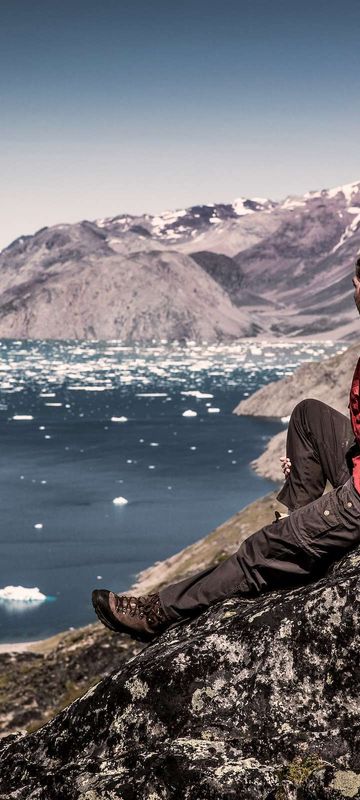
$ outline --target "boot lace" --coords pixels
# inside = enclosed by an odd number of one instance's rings
[[[131,596],[122,596],[116,595],[115,603],[116,611],[124,614],[128,614],[131,616],[138,616],[140,619],[145,617],[149,625],[153,627],[159,625],[167,620],[161,605],[158,593],[150,595],[137,597]]]

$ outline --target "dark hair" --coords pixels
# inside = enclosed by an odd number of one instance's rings
[[[360,256],[358,257],[357,258],[355,264],[355,272],[356,276],[360,281]]]

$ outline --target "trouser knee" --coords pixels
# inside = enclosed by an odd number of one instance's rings
[[[319,413],[322,402],[316,399],[312,398],[306,398],[297,403],[293,410],[290,418],[290,422],[299,419],[311,419],[315,415]]]

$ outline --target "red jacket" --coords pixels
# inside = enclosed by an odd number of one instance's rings
[[[349,401],[350,418],[355,439],[357,444],[360,446],[360,358],[359,358],[354,372],[350,392],[350,403]],[[360,455],[352,456],[353,470],[353,479],[356,490],[360,493]]]

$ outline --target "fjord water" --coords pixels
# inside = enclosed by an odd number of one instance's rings
[[[274,488],[274,484],[255,475],[249,462],[261,453],[268,439],[285,426],[280,420],[236,416],[231,413],[238,402],[264,384],[292,373],[300,362],[324,358],[346,347],[333,342],[239,342],[229,345],[164,344],[145,347],[126,347],[117,342],[54,342],[1,340],[0,397],[1,468],[0,591],[8,586],[37,587],[47,597],[42,603],[0,600],[0,642],[36,639],[95,621],[90,599],[92,588],[105,587],[124,592],[141,569],[167,557],[202,536],[250,502]]]

